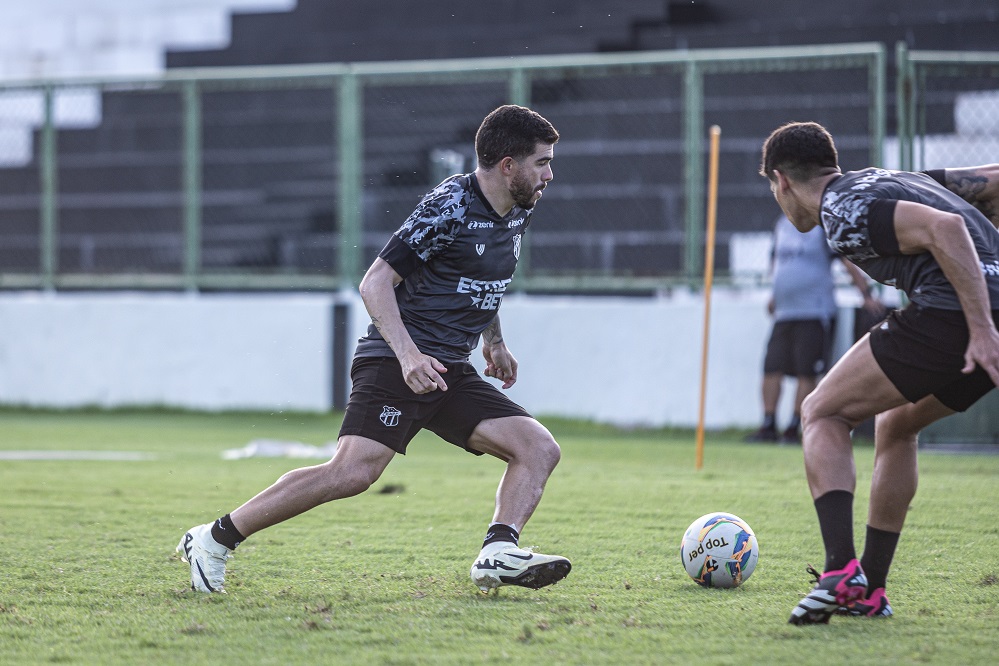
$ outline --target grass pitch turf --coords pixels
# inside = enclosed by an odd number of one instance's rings
[[[622,432],[610,428],[544,419],[563,447],[563,458],[521,543],[571,558],[574,570],[564,582],[539,591],[508,587],[483,597],[469,581],[468,570],[479,549],[503,465],[490,457],[475,458],[425,433],[394,461],[370,492],[332,503],[251,537],[230,561],[226,595],[197,595],[187,587],[188,572],[173,550],[186,529],[229,511],[288,471],[311,461],[284,459],[221,460],[221,452],[261,437],[320,444],[336,438],[338,415],[57,412],[0,410],[0,450],[137,452],[136,460],[0,460],[0,662],[7,664],[158,664],[219,662],[247,664],[481,664],[492,663],[601,664],[891,663],[992,664],[999,646],[999,456],[921,454],[921,479],[888,586],[896,616],[889,620],[834,618],[828,627],[795,627],[785,624],[791,608],[810,587],[806,563],[822,564],[822,547],[797,447],[743,445],[736,434],[709,434],[703,471],[695,472],[692,432]],[[751,523],[762,547],[759,565],[747,584],[735,590],[704,590],[688,579],[678,559],[679,539],[692,519],[713,510],[732,511]],[[856,533],[862,537],[873,451],[859,445]]]

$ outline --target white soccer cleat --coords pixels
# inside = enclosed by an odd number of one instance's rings
[[[474,584],[484,593],[505,585],[515,585],[534,589],[538,589],[555,583],[566,577],[571,569],[571,563],[564,557],[534,553],[529,550],[523,549],[511,542],[494,542],[482,548],[471,569],[471,577]]]
[[[211,534],[212,523],[207,523],[190,529],[181,540],[177,548],[183,561],[190,564],[191,574],[191,586],[192,590],[210,593],[215,592],[223,592],[226,562],[231,556],[232,551],[214,540]]]

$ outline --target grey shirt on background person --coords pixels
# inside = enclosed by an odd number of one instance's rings
[[[837,255],[829,246],[822,228],[818,226],[807,233],[798,232],[784,215],[775,223],[773,258],[773,285],[774,321],[822,320],[828,321],[835,317],[837,309],[834,292],[835,286],[830,264]]]

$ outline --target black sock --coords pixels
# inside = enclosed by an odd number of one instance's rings
[[[868,579],[868,588],[870,592],[886,586],[887,575],[891,565],[900,534],[877,529],[868,525],[866,529],[866,539],[861,564]]]
[[[827,493],[816,499],[814,503],[818,516],[822,537],[826,552],[825,571],[842,569],[848,562],[856,557],[853,535],[853,494],[844,490],[835,490]]]
[[[765,413],[763,422],[762,429],[767,430],[775,430],[776,428],[775,413]]]
[[[214,540],[229,549],[234,550],[245,538],[236,528],[231,520],[230,515],[228,513],[214,522],[211,529],[211,533]]]
[[[508,542],[512,542],[519,545],[519,533],[513,527],[500,523],[494,523],[489,526],[487,534],[483,543],[483,547],[491,543],[499,541]]]
[[[795,413],[792,418],[788,425],[787,429],[792,431],[792,429],[796,431],[800,429],[801,421],[800,413]]]

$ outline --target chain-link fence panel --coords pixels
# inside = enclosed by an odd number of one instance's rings
[[[535,214],[535,221],[528,236],[529,274],[534,278],[609,276],[624,279],[675,274],[680,266],[684,236],[683,175],[684,171],[682,66],[618,67],[555,70],[536,77],[531,88],[531,105],[555,124],[563,137],[555,151],[553,170],[555,178]]]
[[[914,139],[912,148],[913,168],[924,169],[969,166],[995,162],[999,157],[999,63],[970,63],[936,64],[925,63],[918,66],[915,93]]]
[[[448,81],[435,80],[385,83],[376,80],[363,86],[364,133],[363,138],[363,254],[360,265],[367,267],[387,241],[410,215],[424,194],[450,175],[470,172],[476,168],[474,145],[475,134],[484,117],[496,107],[508,102],[509,92],[506,82],[500,77],[481,82],[460,80]]]
[[[43,91],[36,89],[12,89],[0,90],[0,239],[0,273],[41,273],[41,173],[37,166],[36,156],[40,153],[36,133],[43,124],[45,117],[45,102]]]
[[[785,123],[795,121],[815,121],[828,128],[836,143],[841,167],[845,171],[871,166],[873,142],[876,136],[876,115],[871,112],[877,103],[870,85],[870,67],[831,58],[826,60],[772,63],[753,61],[727,63],[704,75],[704,125],[718,125],[721,129],[717,214],[716,269],[720,277],[728,276],[741,283],[768,281],[774,224],[782,213],[771,192],[768,180],[759,175],[762,143],[771,132]]]
[[[100,101],[92,127],[70,127],[57,125],[58,272],[66,274],[179,273],[183,260],[182,213],[185,201],[182,186],[182,105],[178,91],[158,88],[105,86],[91,91]],[[77,105],[89,104],[86,95],[74,98]]]
[[[204,85],[201,95],[201,268],[208,272],[280,273],[334,275],[337,269],[335,244],[337,155],[335,89],[329,80],[296,80],[285,84],[273,82],[247,90],[219,84]]]

